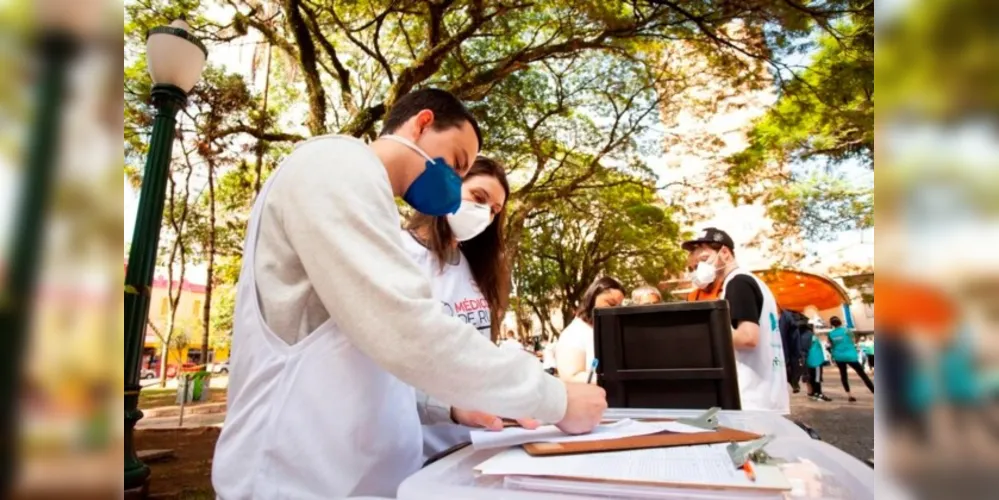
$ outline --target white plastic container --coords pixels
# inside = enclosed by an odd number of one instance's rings
[[[862,500],[874,498],[875,484],[874,471],[861,461],[826,443],[812,439],[793,423],[777,415],[760,412],[719,412],[719,420],[722,425],[754,432],[774,435],[775,439],[766,447],[769,454],[790,461],[783,468],[794,489],[785,494],[648,487],[530,477],[476,476],[472,469],[501,450],[475,451],[469,447],[444,458],[413,475],[403,482],[398,491],[399,500],[443,500],[464,499],[475,500],[573,498],[579,499],[594,498],[684,498],[707,500],[738,498],[757,499],[785,498],[798,499],[839,499]],[[612,410],[607,413],[608,418],[646,418],[691,416],[701,412],[666,410]]]

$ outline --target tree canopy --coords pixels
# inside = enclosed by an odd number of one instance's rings
[[[597,176],[606,184],[603,188],[590,190],[577,197],[556,199],[531,214],[521,230],[519,250],[514,266],[514,284],[520,301],[516,304],[545,321],[542,326],[543,331],[557,331],[549,321],[556,312],[561,313],[562,325],[567,325],[587,288],[598,276],[609,275],[617,278],[630,288],[647,284],[658,285],[665,269],[679,269],[685,261],[685,253],[679,247],[680,229],[669,210],[656,194],[654,182],[611,172],[602,172]]]
[[[823,23],[808,64],[802,71],[777,71],[779,96],[776,104],[755,122],[748,134],[748,147],[727,159],[727,187],[735,202],[753,201],[762,198],[775,225],[776,236],[798,233],[811,240],[827,239],[840,231],[873,227],[873,186],[857,186],[832,166],[851,162],[873,170],[874,146],[874,2],[856,1],[852,12],[836,21]]]
[[[680,238],[677,212],[657,201],[655,176],[646,159],[663,149],[663,139],[650,132],[656,125],[672,123],[680,112],[708,114],[719,106],[719,96],[694,98],[707,80],[733,94],[768,88],[781,73],[783,57],[807,47],[816,30],[830,30],[867,7],[850,0],[631,1],[573,0],[546,3],[517,0],[374,0],[347,2],[310,0],[135,0],[125,5],[125,150],[127,178],[138,185],[151,119],[143,46],[147,30],[183,16],[210,48],[209,67],[180,120],[173,175],[183,183],[186,169],[193,168],[189,222],[183,231],[198,259],[220,262],[215,280],[222,284],[234,282],[246,213],[262,182],[294,142],[314,134],[343,133],[370,140],[376,136],[383,117],[398,98],[413,89],[430,86],[450,90],[466,101],[485,131],[483,152],[504,163],[514,188],[508,204],[508,250],[518,274],[523,303],[566,311],[595,273],[613,273],[631,283],[652,282],[680,267],[676,246]],[[817,81],[806,75],[781,86],[783,99],[807,99]],[[546,271],[571,256],[593,260],[551,275]],[[802,118],[799,126],[832,128],[835,123]],[[557,307],[544,301],[549,292],[562,301]],[[751,161],[737,175],[755,176]],[[246,57],[242,68],[233,62]]]

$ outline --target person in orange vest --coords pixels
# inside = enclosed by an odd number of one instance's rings
[[[705,289],[696,286],[692,291],[688,293],[686,300],[691,302],[698,301],[711,301],[720,299],[719,294],[721,287],[716,287],[711,284]],[[688,276],[693,276],[696,270],[698,262],[694,257],[694,253],[692,251],[688,256],[686,272]]]
[[[726,300],[729,305],[733,342],[742,409],[773,411],[788,415],[790,398],[786,378],[785,357],[782,338],[778,326],[779,309],[773,294],[764,282],[738,265],[735,256],[734,242],[727,232],[709,226],[694,239],[683,243],[682,248],[688,252],[695,266],[691,276],[692,283],[702,292],[694,300],[706,300],[710,296]]]

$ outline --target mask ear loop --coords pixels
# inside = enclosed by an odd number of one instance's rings
[[[422,156],[429,162],[433,163],[435,161],[430,158],[425,151],[410,140],[394,134],[391,134],[380,137],[383,139],[387,139],[398,143],[408,147]]]
[[[719,273],[725,273],[729,268],[731,264],[732,263],[723,263],[722,267],[718,268],[717,265],[715,266]],[[716,263],[721,260],[721,252],[719,251],[716,255]]]

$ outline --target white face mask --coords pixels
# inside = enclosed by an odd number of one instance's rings
[[[692,274],[691,279],[693,285],[701,289],[705,289],[712,285],[714,282],[719,270],[714,264],[706,261],[699,262],[695,270]]]
[[[466,241],[471,239],[478,235],[487,228],[492,221],[492,213],[490,208],[486,205],[467,200],[462,200],[461,205],[456,213],[447,215],[447,220],[452,231],[458,241]]]

